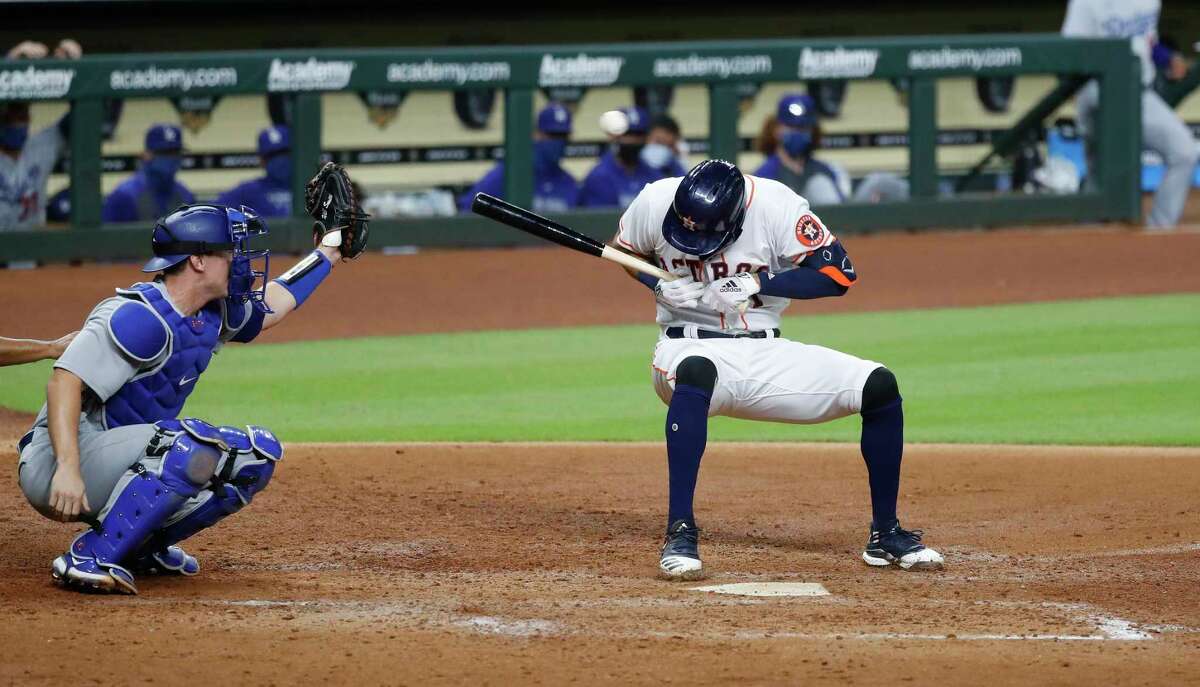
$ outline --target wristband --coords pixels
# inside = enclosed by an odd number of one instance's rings
[[[330,262],[321,251],[315,250],[273,281],[287,290],[294,298],[296,302],[296,309],[300,307],[311,295],[332,270],[332,266]]]

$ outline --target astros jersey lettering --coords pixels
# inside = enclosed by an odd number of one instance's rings
[[[747,211],[741,236],[725,250],[702,262],[695,256],[684,254],[667,242],[662,233],[663,220],[672,203],[681,178],[664,179],[647,185],[621,217],[617,242],[621,247],[650,259],[664,269],[678,275],[691,274],[694,279],[706,283],[741,272],[778,272],[793,268],[808,255],[831,245],[836,239],[810,208],[808,201],[780,182],[746,174]],[[789,298],[766,296],[759,294],[741,317],[730,318],[709,307],[675,309],[660,301],[657,305],[657,322],[664,326],[690,325],[719,330],[761,330],[779,328],[780,316],[790,302]]]

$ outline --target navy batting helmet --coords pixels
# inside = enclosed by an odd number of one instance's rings
[[[260,259],[267,260],[269,250],[249,250],[248,239],[268,233],[266,225],[253,210],[244,206],[238,209],[217,205],[199,204],[182,206],[158,221],[152,233],[152,249],[155,255],[142,268],[142,272],[158,272],[180,263],[192,255],[229,251],[233,253],[230,275],[229,295],[235,298],[261,300],[264,295],[267,272],[266,264],[262,271],[254,271],[251,261]],[[262,278],[263,288],[251,290],[256,278]]]
[[[674,201],[663,222],[663,237],[674,247],[684,253],[706,259],[726,248],[740,236],[746,212],[744,176],[735,165],[723,160],[712,159],[701,162],[690,170],[682,179],[675,194]]]

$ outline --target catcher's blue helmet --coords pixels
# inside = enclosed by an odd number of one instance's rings
[[[741,233],[746,212],[745,193],[745,180],[740,170],[733,164],[723,160],[711,159],[699,163],[684,176],[675,194],[673,203],[663,221],[663,237],[676,249],[704,260],[719,252],[735,241]]]
[[[247,243],[249,239],[268,233],[266,225],[251,209],[244,206],[238,209],[221,205],[198,204],[182,206],[158,221],[152,233],[152,249],[155,255],[142,268],[142,272],[158,272],[180,263],[192,255],[232,250],[233,259],[230,271],[229,296],[236,298],[261,301],[266,291],[268,250],[249,250]],[[264,259],[263,271],[253,271],[251,260]],[[257,290],[251,290],[256,278],[261,278],[263,286]]]

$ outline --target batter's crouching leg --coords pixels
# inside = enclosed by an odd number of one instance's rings
[[[901,528],[896,513],[896,506],[904,441],[902,401],[894,374],[885,367],[878,367],[868,377],[863,387],[861,416],[863,420],[860,446],[868,471],[873,515],[869,540],[863,554],[864,561],[870,565],[884,567],[895,564],[905,570],[940,569],[943,564],[943,556],[921,543],[922,532],[918,530],[909,531]]]
[[[675,386],[669,405],[665,428],[669,473],[669,494],[668,527],[665,541],[660,553],[660,573],[670,579],[700,579],[704,574],[698,551],[698,529],[694,521],[693,500],[701,459],[706,446],[708,413],[712,395],[717,381],[717,369],[713,362],[703,356],[688,356],[676,367]]]
[[[246,430],[225,426],[218,429],[228,448],[210,483],[198,494],[182,506],[132,557],[130,568],[145,573],[172,573],[191,575],[199,573],[199,561],[175,545],[240,510],[269,484],[277,462],[282,458],[283,449],[279,441],[268,429],[251,425]]]

